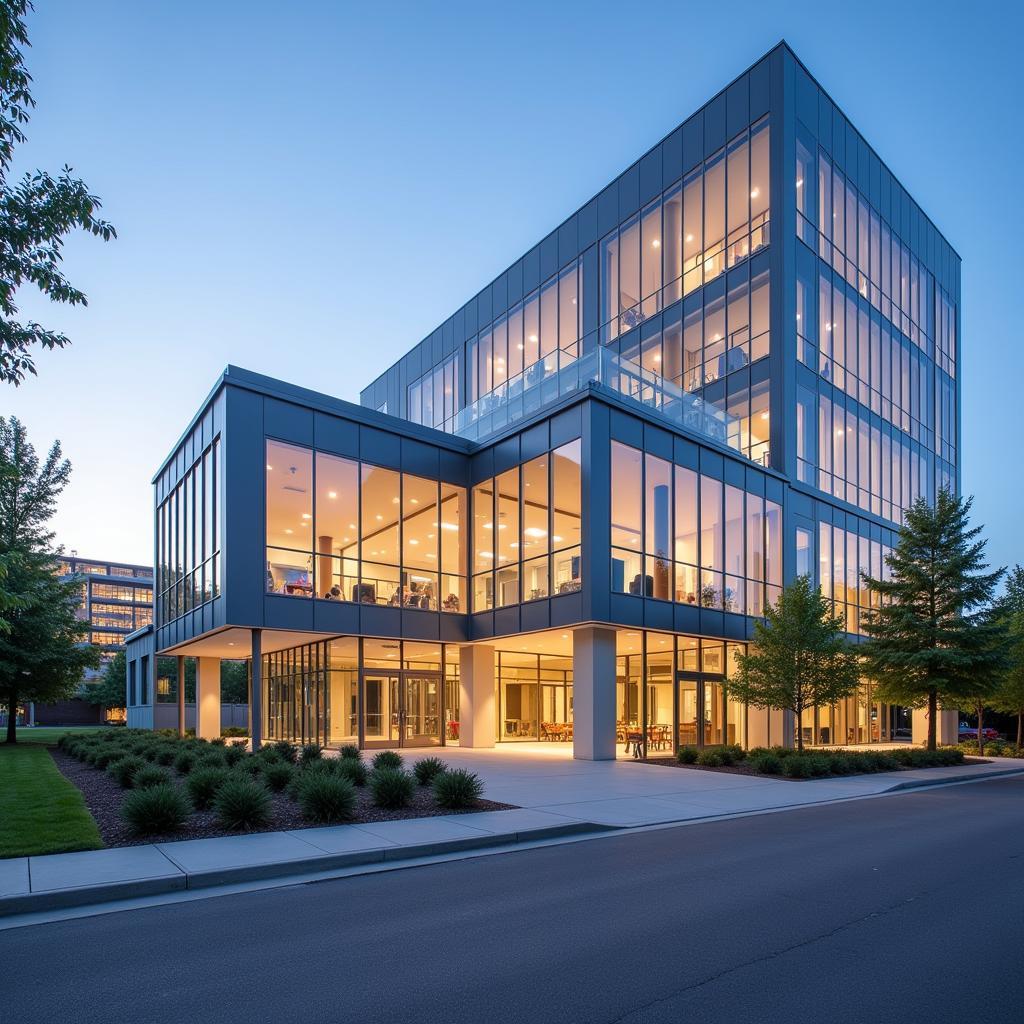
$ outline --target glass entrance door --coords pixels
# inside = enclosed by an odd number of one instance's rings
[[[364,701],[364,742],[367,747],[426,746],[441,744],[442,707],[440,674],[420,671],[388,672],[365,671],[363,675]]]
[[[441,685],[439,673],[405,672],[403,676],[403,706],[400,713],[402,746],[427,746],[441,744]]]

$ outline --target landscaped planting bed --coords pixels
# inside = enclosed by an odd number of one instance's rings
[[[384,750],[367,763],[355,747],[344,748],[339,757],[325,756],[318,746],[298,748],[288,743],[275,743],[254,754],[247,751],[243,741],[206,741],[144,730],[98,730],[88,736],[67,736],[50,752],[59,769],[81,791],[106,846],[124,846],[161,840],[204,838],[251,832],[276,831],[342,823],[364,823],[484,810],[507,809],[511,806],[482,799],[482,782],[471,772],[450,768],[438,758],[425,758],[408,770],[397,752]]]
[[[680,748],[675,758],[649,758],[646,763],[785,779],[794,781],[926,768],[945,767],[967,763],[988,763],[977,758],[965,758],[963,750],[954,747],[945,747],[932,751],[916,748],[893,749],[880,751],[806,750],[802,753],[786,747],[756,748],[746,751],[737,744],[702,748],[686,746]]]

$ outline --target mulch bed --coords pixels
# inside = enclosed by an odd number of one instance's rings
[[[214,810],[193,811],[182,830],[169,835],[139,837],[120,816],[121,803],[129,790],[124,789],[103,771],[79,761],[55,747],[49,747],[49,752],[62,774],[82,791],[86,806],[95,820],[104,844],[109,847],[120,847],[163,842],[320,827],[305,821],[297,803],[283,793],[271,793],[272,815],[269,824],[264,828],[245,833],[225,829],[218,822]],[[515,805],[480,799],[474,807],[461,811],[455,811],[439,808],[429,787],[417,787],[411,805],[400,810],[387,810],[374,806],[368,787],[356,787],[357,801],[355,814],[349,823],[356,824],[496,810],[514,809]],[[179,786],[184,787],[184,779],[170,768],[173,781]]]
[[[794,782],[808,782],[823,779],[847,779],[875,773],[856,773],[844,775],[829,774],[808,778],[794,778],[780,773],[772,775],[757,772],[748,765],[741,763],[736,765],[716,767],[681,763],[676,758],[666,757],[658,757],[645,760],[636,759],[636,763],[650,764],[709,772],[750,776],[758,778]],[[991,762],[985,759],[967,757],[962,764],[986,764]],[[920,770],[908,766],[901,766],[890,771],[899,771]],[[935,767],[957,767],[955,765]]]

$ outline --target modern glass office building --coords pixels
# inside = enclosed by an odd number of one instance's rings
[[[368,386],[357,406],[229,366],[155,477],[156,564],[155,623],[147,651],[199,658],[200,732],[214,729],[217,659],[251,657],[253,733],[260,737],[375,746],[564,743],[580,758],[669,751],[679,743],[792,743],[797,727],[813,743],[882,742],[910,728],[904,714],[875,700],[869,683],[842,705],[814,709],[800,723],[732,701],[728,681],[756,618],[796,574],[811,574],[857,634],[870,598],[860,583],[861,569],[880,575],[904,510],[916,496],[959,485],[959,256],[786,45],[780,44],[657,144]]]

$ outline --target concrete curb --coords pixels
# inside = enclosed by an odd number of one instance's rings
[[[954,776],[947,776],[940,778],[928,778],[904,782],[895,784],[884,791],[888,793],[962,782],[990,780],[996,778],[1024,774],[1024,764],[1020,767],[995,768],[983,773],[979,771],[969,772]]]
[[[555,838],[620,830],[620,826],[583,822],[569,823],[507,833],[483,833],[478,837],[462,838],[333,854],[329,853],[296,859],[188,872],[180,868],[176,874],[136,880],[12,895],[0,897],[0,918],[28,913],[50,911],[206,888],[270,879],[319,874],[351,867],[379,863],[391,863],[445,854]]]

